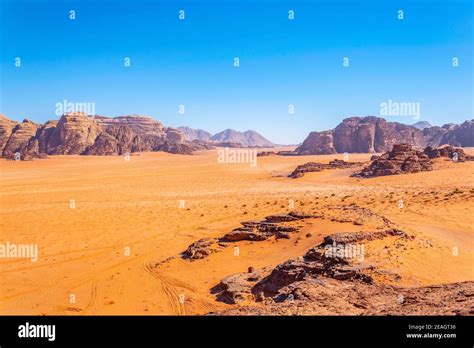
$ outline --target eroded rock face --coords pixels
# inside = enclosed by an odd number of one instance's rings
[[[88,155],[121,155],[134,152],[138,152],[146,150],[146,146],[142,141],[140,137],[135,134],[130,128],[122,126],[110,126],[96,138],[95,142],[85,150],[83,154]]]
[[[170,143],[184,143],[185,139],[185,135],[184,134],[181,130],[169,127],[165,129],[166,136],[165,140]]]
[[[21,159],[44,158],[47,154],[56,155],[122,155],[128,153],[148,151],[162,151],[179,154],[192,154],[192,151],[213,148],[208,144],[197,141],[193,142],[186,141],[182,131],[172,128],[166,128],[160,123],[147,116],[123,116],[112,118],[101,116],[90,117],[83,113],[69,113],[62,116],[59,121],[49,121],[42,125],[38,125],[30,121],[26,120],[19,124],[0,115],[0,137],[1,153],[3,157],[12,158],[19,152]]]
[[[3,115],[0,115],[0,151],[4,151],[3,150],[9,139],[17,123],[11,120],[10,120]]]
[[[465,147],[474,146],[474,120],[465,121],[462,125],[448,124],[441,127],[436,126],[430,127],[419,127],[393,122],[389,122],[382,118],[371,116],[346,118],[334,129],[321,132],[311,132],[302,145],[291,154],[302,155],[311,155],[341,153],[369,153],[390,151],[394,145],[403,143],[422,148],[429,146],[439,146],[445,144]]]
[[[441,144],[444,136],[447,133],[448,129],[442,127],[434,126],[432,127],[426,128],[421,131],[423,131],[423,135],[427,141],[427,146],[433,146],[435,147]]]
[[[85,151],[87,147],[93,145],[98,135],[101,133],[102,129],[96,121],[83,113],[73,113],[63,115],[58,122],[49,139],[47,148],[49,154],[56,155],[68,155],[81,154]]]
[[[414,173],[433,170],[433,165],[428,156],[424,152],[416,150],[409,144],[396,144],[390,152],[387,152],[373,160],[370,164],[361,171],[352,175],[352,176],[365,178],[389,175],[393,175],[410,173]]]
[[[337,152],[334,146],[333,131],[329,130],[330,131],[315,132],[311,132],[305,140],[302,145],[295,150],[296,153],[300,155],[312,155],[329,154],[333,154]]]
[[[39,148],[37,139],[35,137],[38,130],[40,126],[26,119],[21,123],[17,124],[12,130],[10,135],[3,149],[3,157],[13,159],[16,153],[20,153],[22,159],[30,159],[34,157],[39,157]]]
[[[112,118],[103,116],[96,115],[94,118],[98,124],[102,126],[103,128],[107,128],[112,126],[117,127],[124,126],[131,129],[135,134],[143,136],[144,135],[154,135],[163,136],[165,132],[164,126],[159,122],[150,117],[146,116],[134,115],[120,116]]]
[[[48,147],[49,141],[57,125],[58,121],[54,120],[50,120],[45,123],[37,133],[37,137],[39,144],[39,152],[47,154],[48,152]]]
[[[389,151],[394,144],[401,143],[424,147],[426,144],[422,131],[412,126],[402,124],[395,122],[387,122],[385,119],[372,116],[366,117],[355,117],[344,119],[342,123],[335,128],[333,132],[335,149],[341,153],[346,152],[350,153],[354,152],[363,153],[382,152]]]
[[[470,147],[474,146],[474,120],[468,120],[458,126],[456,126],[449,130],[444,134],[442,139],[440,143],[441,145],[448,144],[453,146]]]

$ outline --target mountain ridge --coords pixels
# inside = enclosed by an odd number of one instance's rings
[[[243,147],[274,147],[274,144],[259,133],[253,130],[247,130],[243,132],[228,128],[213,135],[205,130],[199,129],[195,129],[183,126],[177,128],[184,132],[187,141],[192,141],[196,140],[205,141],[209,141],[215,143],[228,143],[239,144]]]

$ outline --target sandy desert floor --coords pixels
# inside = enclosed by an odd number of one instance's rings
[[[215,151],[204,151],[191,156],[162,153],[142,153],[126,161],[124,157],[58,156],[30,162],[0,160],[0,243],[39,244],[38,262],[22,259],[0,259],[0,314],[86,315],[105,314],[155,315],[159,314],[194,315],[230,308],[228,304],[216,301],[209,289],[229,274],[246,271],[248,267],[274,266],[287,259],[302,255],[330,233],[356,231],[373,227],[316,219],[305,223],[298,235],[289,239],[239,243],[239,255],[230,247],[208,258],[191,262],[180,258],[179,254],[191,243],[203,237],[219,237],[237,227],[241,221],[263,218],[267,215],[288,212],[292,200],[296,210],[317,211],[326,205],[356,203],[386,217],[417,238],[411,243],[388,246],[376,241],[367,246],[367,257],[382,268],[399,275],[398,285],[415,286],[474,280],[474,207],[474,162],[458,163],[440,160],[432,172],[366,179],[350,178],[353,169],[326,170],[296,179],[286,177],[296,166],[310,161],[327,162],[343,155],[286,157],[280,156],[259,157],[256,168],[245,164],[217,164]],[[349,161],[368,161],[370,154],[351,154]],[[72,199],[76,208],[69,207]],[[388,278],[380,282],[394,281]]]

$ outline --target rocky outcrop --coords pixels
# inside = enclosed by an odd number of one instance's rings
[[[257,157],[263,157],[272,156],[276,156],[277,154],[276,152],[272,151],[262,151],[257,153]]]
[[[296,153],[303,155],[310,155],[333,154],[337,152],[334,146],[333,131],[329,130],[330,131],[315,132],[311,132],[305,140],[301,146],[296,149]]]
[[[352,176],[364,178],[411,173],[415,173],[425,171],[429,171],[433,170],[433,165],[426,153],[416,150],[410,144],[396,144],[390,152],[387,152],[380,156],[374,158],[370,165],[366,167],[361,171],[352,175]]]
[[[310,249],[302,256],[285,261],[274,267],[266,267],[259,269],[249,268],[247,272],[233,274],[224,278],[210,290],[217,300],[231,304],[238,304],[220,312],[209,314],[220,315],[470,315],[474,314],[474,282],[466,282],[416,287],[404,287],[396,285],[401,277],[395,274],[395,284],[385,284],[377,280],[388,272],[362,258],[358,258],[358,254],[364,255],[364,249],[354,249],[355,245],[363,246],[365,242],[377,239],[394,238],[396,242],[413,238],[402,231],[393,229],[385,231],[340,233],[327,236],[321,244]],[[360,250],[356,255],[351,255],[347,250]]]
[[[135,134],[143,136],[146,135],[154,135],[162,137],[166,128],[159,122],[148,116],[135,115],[121,116],[116,117],[112,118],[109,117],[97,115],[93,117],[96,122],[104,128],[107,128],[112,126],[117,127],[124,126],[131,129]]]
[[[355,117],[346,119],[334,129],[333,133],[334,139],[334,145],[337,152],[360,153],[368,153],[389,151],[394,144],[405,143],[412,145],[424,147],[426,142],[421,131],[412,126],[402,124],[395,122],[387,122],[385,119],[372,116],[366,117]]]
[[[390,229],[385,230],[370,232],[343,232],[337,233],[324,237],[323,245],[344,244],[342,245],[349,244],[359,243],[363,241],[370,241],[378,239],[382,239],[388,236],[396,236],[406,238],[410,238],[404,231],[393,228]]]
[[[424,153],[431,159],[440,158],[448,158],[456,162],[461,162],[470,161],[474,160],[474,156],[466,154],[462,148],[456,148],[452,146],[447,145],[439,147],[435,148],[431,147],[430,146],[424,149]]]
[[[446,144],[454,146],[467,147],[474,147],[474,120],[468,120],[458,126],[454,126],[454,127],[446,131],[440,143],[440,145]]]
[[[317,172],[328,169],[342,169],[358,167],[364,164],[361,162],[347,162],[342,160],[334,159],[327,164],[323,163],[311,162],[301,165],[297,166],[295,169],[288,177],[293,178],[297,178],[302,177],[305,173],[310,172]]]
[[[441,158],[448,158],[455,162],[461,162],[474,160],[474,156],[467,155],[461,148],[456,148],[448,145],[436,148],[428,146],[422,151],[415,150],[410,144],[396,144],[390,152],[387,152],[380,156],[372,156],[372,162],[360,171],[351,175],[355,177],[367,178],[381,176],[414,173],[433,170],[433,163],[430,159]]]
[[[207,238],[199,240],[191,244],[181,255],[183,259],[197,259],[204,258],[224,247],[236,242],[245,241],[264,241],[271,237],[278,239],[284,238],[289,240],[290,234],[298,231],[298,227],[286,225],[289,223],[313,217],[312,215],[294,211],[287,214],[270,215],[261,221],[257,220],[253,221],[243,221],[240,226],[229,232],[220,238],[211,239]]]
[[[68,155],[81,154],[85,151],[87,147],[93,145],[98,135],[101,133],[102,129],[100,125],[93,119],[82,113],[71,113],[62,116],[52,132],[47,145],[47,153],[53,155]]]
[[[469,316],[474,314],[474,282],[471,281],[418,287],[387,286],[378,284],[371,284],[355,281],[343,281],[326,277],[321,277],[317,279],[311,278],[305,280],[297,281],[280,290],[282,294],[278,302],[264,299],[265,305],[257,304],[243,304],[212,314],[217,315],[250,315],[254,316],[259,315],[327,315],[331,316],[338,315],[382,315],[386,316],[427,315],[451,316],[458,315]],[[248,298],[248,292],[245,288],[246,283],[242,281],[241,289],[234,287],[235,282],[228,285],[231,291],[219,293],[218,299],[229,303],[239,296]],[[228,300],[225,300],[227,294]]]
[[[17,123],[9,119],[2,115],[0,115],[0,153],[4,149]]]
[[[180,144],[185,142],[185,136],[183,132],[178,129],[177,129],[169,127],[165,129],[165,135],[166,133],[165,141],[169,143]]]
[[[210,144],[197,141],[187,142],[182,131],[170,127],[166,128],[160,123],[147,116],[123,116],[112,118],[101,116],[90,117],[83,113],[70,113],[62,116],[59,121],[48,121],[42,126],[26,120],[19,124],[4,117],[0,116],[0,143],[2,156],[8,158],[14,158],[16,153],[20,153],[20,159],[42,158],[49,154],[54,155],[122,155],[128,153],[148,151],[162,151],[179,154],[190,154],[194,151],[213,148]]]
[[[10,135],[3,149],[2,156],[10,159],[14,159],[16,153],[19,153],[21,159],[30,159],[36,157],[40,157],[39,152],[39,144],[36,138],[36,134],[40,126],[26,119],[21,123],[17,124],[12,130]]]
[[[36,137],[37,137],[39,144],[39,152],[43,154],[47,154],[48,152],[48,146],[51,136],[56,128],[58,121],[54,120],[50,120],[45,123],[38,132]]]
[[[83,154],[88,155],[123,155],[128,153],[144,151],[147,150],[146,145],[142,142],[140,137],[133,132],[132,129],[124,126],[110,126],[95,139],[93,145],[87,147]]]
[[[191,244],[181,255],[183,259],[188,259],[193,260],[205,258],[218,249],[217,244],[217,239],[211,238],[203,238]]]
[[[474,146],[474,120],[467,121],[460,125],[448,124],[441,127],[432,127],[427,123],[408,125],[395,122],[389,122],[382,118],[371,116],[346,118],[335,129],[319,132],[311,132],[302,145],[295,150],[294,154],[301,155],[311,155],[341,153],[369,153],[390,151],[393,145],[403,143],[422,148],[429,146],[439,146],[445,144],[465,147]]]
[[[423,135],[427,141],[427,146],[433,146],[435,147],[441,144],[443,138],[447,131],[447,129],[442,127],[434,126],[432,127],[423,129]]]
[[[330,278],[342,281],[351,280],[358,280],[366,284],[373,283],[372,275],[378,273],[374,266],[364,261],[364,248],[354,248],[362,242],[389,237],[402,238],[409,238],[407,234],[401,230],[392,229],[370,232],[354,232],[340,233],[327,236],[321,244],[310,249],[303,256],[283,262],[272,269],[252,270],[247,273],[236,273],[224,279],[210,291],[217,295],[217,299],[229,303],[238,303],[248,299],[259,302],[269,297],[273,302],[282,302],[290,295],[287,291],[289,285],[302,281],[310,282],[319,279]]]

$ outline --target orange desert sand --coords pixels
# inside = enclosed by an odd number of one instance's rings
[[[342,154],[323,156],[277,156],[259,157],[256,168],[245,164],[218,164],[216,150],[208,150],[189,156],[164,153],[142,153],[126,161],[123,156],[98,157],[92,156],[52,156],[46,160],[24,161],[0,160],[0,185],[1,243],[38,244],[38,260],[1,258],[0,314],[89,315],[104,314],[157,315],[197,315],[233,307],[216,300],[210,289],[230,274],[247,271],[248,267],[274,266],[288,259],[302,255],[331,233],[358,231],[370,227],[319,219],[304,220],[304,226],[292,238],[257,242],[239,242],[240,254],[234,256],[234,247],[227,248],[206,258],[191,262],[178,256],[193,242],[204,237],[220,237],[237,227],[241,221],[263,218],[268,215],[288,212],[291,199],[296,210],[317,212],[324,205],[356,203],[386,217],[416,238],[387,251],[384,247],[387,241],[373,241],[366,245],[366,258],[379,267],[400,275],[399,285],[408,287],[474,280],[473,210],[474,184],[474,162],[459,163],[437,160],[435,171],[365,179],[349,177],[355,169],[340,169],[309,173],[298,179],[286,178],[296,166],[312,161],[325,163],[335,158],[342,159]],[[349,161],[369,161],[371,154],[351,154]],[[69,207],[72,199],[76,208]],[[473,149],[464,149],[472,155]],[[389,278],[378,281],[392,282]]]

